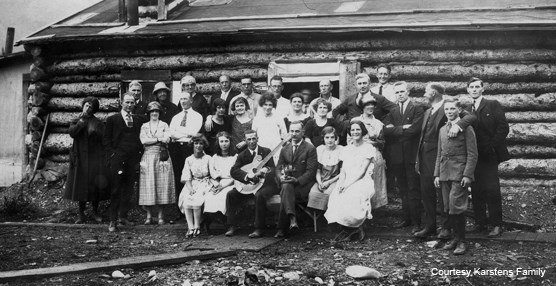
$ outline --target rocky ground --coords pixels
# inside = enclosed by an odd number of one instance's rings
[[[433,247],[428,241],[409,239],[382,239],[372,236],[373,231],[390,226],[399,221],[399,206],[395,197],[388,209],[376,212],[375,219],[367,223],[368,238],[362,243],[336,243],[332,241],[337,229],[320,222],[320,231],[316,234],[312,232],[312,227],[303,228],[298,234],[258,252],[244,252],[235,256],[207,261],[195,261],[181,265],[157,267],[146,269],[119,269],[125,274],[129,275],[129,279],[113,279],[110,272],[60,276],[41,280],[12,282],[7,285],[243,285],[320,285],[366,285],[556,285],[556,249],[553,244],[531,243],[486,242],[470,243],[468,253],[461,257],[455,257],[449,252]],[[150,254],[170,253],[187,250],[191,242],[184,238],[185,227],[144,227],[128,228],[121,232],[110,234],[105,227],[74,228],[30,227],[2,226],[0,230],[0,271],[37,268]],[[30,188],[20,185],[0,189],[0,221],[54,222],[71,223],[76,219],[76,205],[61,199],[62,183],[52,184],[37,180]],[[556,207],[549,201],[555,195],[555,190],[540,187],[528,192],[511,192],[504,197],[504,220],[514,222],[510,227],[533,229],[540,232],[554,232]],[[346,268],[351,265],[362,265],[376,269],[381,274],[381,278],[370,280],[355,280],[346,274]],[[474,275],[434,275],[436,270],[447,270],[451,269],[476,271]],[[536,275],[525,275],[517,269],[539,269],[546,270],[544,277]],[[139,208],[131,212],[131,218],[137,222],[144,221],[144,214]],[[481,270],[503,270],[495,275],[481,275]],[[209,242],[212,237],[205,235],[195,239]],[[221,225],[216,231],[216,235],[221,235],[224,229]],[[176,210],[170,210],[168,216],[177,216]],[[149,272],[154,270],[157,275],[149,277]],[[240,236],[249,233],[246,228]],[[94,239],[96,243],[85,243]]]

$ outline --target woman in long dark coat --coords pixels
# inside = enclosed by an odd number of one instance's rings
[[[94,220],[102,223],[102,219],[98,212],[99,201],[106,200],[110,198],[108,175],[104,161],[105,159],[102,142],[102,138],[104,130],[104,126],[103,122],[93,115],[99,110],[99,101],[93,97],[88,97],[83,100],[82,107],[82,112],[77,119],[72,122],[69,128],[69,134],[74,139],[70,154],[70,164],[64,198],[79,202],[79,217],[75,223],[83,223],[86,219],[85,212],[86,202],[92,202]]]

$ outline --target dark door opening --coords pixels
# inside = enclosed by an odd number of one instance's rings
[[[289,99],[292,94],[297,92],[301,92],[306,89],[310,90],[313,99],[319,96],[319,82],[285,82],[283,91],[282,96]],[[339,98],[339,81],[332,81],[333,88],[332,91],[332,96],[338,98]]]

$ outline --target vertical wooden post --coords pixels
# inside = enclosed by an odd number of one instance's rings
[[[157,20],[162,21],[167,19],[167,7],[165,1],[166,0],[158,0],[158,4],[157,11],[158,13]]]
[[[29,152],[25,143],[25,136],[29,132],[29,128],[27,125],[27,113],[30,109],[26,106],[29,100],[29,92],[28,94],[29,83],[31,82],[31,78],[28,73],[25,73],[21,76],[23,77],[21,85],[22,86],[21,95],[21,117],[23,130],[22,135],[23,145],[21,151],[23,155],[23,161],[21,165],[21,173],[25,175],[25,170],[29,161]]]
[[[355,78],[360,69],[360,63],[356,61],[343,61],[340,63],[339,88],[339,96],[341,101],[345,101],[348,97],[356,94],[356,90],[355,85],[356,85]]]
[[[119,22],[126,22],[127,20],[126,2],[126,0],[118,0],[119,5],[118,6],[118,12]]]
[[[5,55],[8,55],[12,53],[13,49],[14,40],[15,32],[15,28],[11,27],[9,27],[8,26],[7,31],[5,46]]]
[[[140,24],[139,23],[138,1],[139,0],[126,0],[127,18],[127,22],[129,26],[132,26]]]

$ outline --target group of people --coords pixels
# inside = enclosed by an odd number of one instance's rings
[[[105,124],[94,116],[100,105],[97,99],[87,97],[83,102],[83,112],[70,126],[69,133],[74,138],[65,197],[79,202],[79,224],[86,220],[84,212],[86,202],[92,202],[94,220],[102,221],[97,209],[99,200],[110,199],[110,231],[116,231],[118,224],[128,224],[127,214],[134,185],[138,181],[139,203],[146,211],[145,224],[155,223],[153,212],[158,210],[156,223],[165,224],[164,207],[176,203],[187,220],[187,238],[200,235],[202,222],[209,222],[217,216],[226,216],[228,227],[226,236],[233,236],[238,228],[238,214],[247,200],[255,200],[255,229],[248,237],[255,238],[264,236],[269,200],[275,196],[281,197],[276,237],[281,237],[298,228],[298,205],[311,205],[312,198],[327,198],[322,209],[328,222],[340,224],[343,228],[336,238],[361,240],[366,236],[362,224],[372,217],[372,210],[388,204],[387,190],[399,189],[405,219],[398,227],[412,226],[412,233],[419,238],[437,233],[437,204],[441,205],[440,239],[450,239],[443,248],[455,249],[454,254],[465,254],[465,213],[471,186],[476,231],[486,231],[489,221],[492,227],[489,236],[500,236],[502,219],[498,164],[510,157],[504,142],[509,130],[503,110],[498,102],[483,97],[484,83],[478,78],[469,79],[467,91],[475,102],[467,108],[456,97],[446,95],[444,85],[434,82],[427,84],[424,96],[430,104],[428,109],[409,100],[409,85],[404,82],[389,83],[391,68],[381,64],[377,69],[378,85],[372,87],[369,74],[359,73],[355,79],[358,93],[342,101],[332,96],[332,83],[326,79],[319,83],[320,96],[310,101],[301,93],[294,93],[287,99],[282,96],[283,80],[279,75],[271,78],[268,91],[261,94],[255,92],[251,77],[241,78],[241,94],[233,90],[230,77],[225,75],[219,78],[221,90],[218,94],[200,94],[196,92],[196,79],[190,75],[182,77],[179,107],[170,102],[170,89],[162,82],[156,84],[151,102],[141,102],[141,83],[132,81],[122,99],[120,112],[107,118]]]

